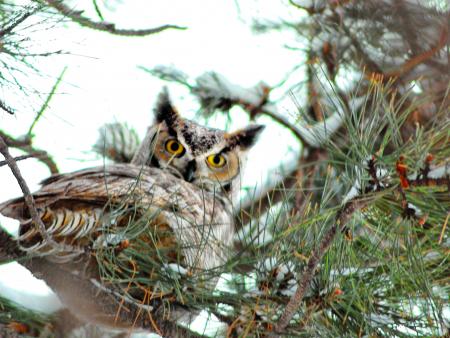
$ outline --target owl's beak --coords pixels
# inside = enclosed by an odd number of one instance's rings
[[[194,174],[197,168],[196,161],[194,160],[192,160],[188,162],[188,163],[183,174],[184,179],[188,182],[192,182],[194,178]]]

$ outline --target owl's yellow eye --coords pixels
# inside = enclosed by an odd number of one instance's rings
[[[169,140],[165,143],[165,149],[170,153],[176,156],[181,156],[184,154],[185,150],[183,146],[177,141],[173,139]]]
[[[223,167],[226,163],[226,161],[225,157],[219,154],[215,154],[207,157],[207,162],[209,166],[215,168],[219,168]]]

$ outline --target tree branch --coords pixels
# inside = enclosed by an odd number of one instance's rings
[[[368,205],[371,199],[366,198],[362,199],[361,197],[348,201],[337,215],[335,222],[322,238],[318,247],[313,251],[303,272],[296,291],[289,301],[282,315],[276,325],[274,331],[278,333],[282,332],[288,325],[301,303],[305,293],[310,284],[319,263],[333,242],[339,228],[342,228],[350,219],[354,212]]]
[[[38,152],[29,154],[16,157],[13,159],[17,162],[18,161],[24,160],[30,158],[34,158],[39,159],[40,156],[46,156],[46,154],[43,150],[42,152]],[[4,161],[0,161],[0,167],[8,164],[8,163],[5,159]]]
[[[282,125],[292,132],[296,137],[299,140],[304,144],[308,144],[308,143],[303,136],[299,129],[284,116],[283,116],[277,112],[274,106],[268,106],[262,107],[258,110],[256,114],[251,110],[247,110],[247,105],[241,103],[240,101],[240,105],[251,114],[255,117],[258,115],[265,115]]]
[[[337,214],[334,224],[328,229],[318,245],[311,255],[298,283],[298,287],[294,295],[292,296],[278,322],[275,326],[274,332],[281,333],[289,324],[300,305],[315,273],[319,263],[333,242],[337,234],[339,229],[343,229],[355,212],[365,207],[380,193],[391,187],[387,187],[379,191],[374,195],[371,196],[363,195],[356,197],[344,204],[344,205]],[[414,187],[425,186],[450,186],[450,177],[440,177],[442,178],[429,179],[431,178],[411,180],[409,185]]]
[[[54,247],[60,248],[64,250],[74,250],[70,246],[64,245],[60,243],[55,242],[53,238],[50,237],[46,230],[45,226],[42,221],[38,214],[33,196],[32,196],[28,186],[23,177],[19,169],[15,160],[9,152],[8,146],[0,135],[0,153],[4,156],[6,161],[17,181],[24,195],[24,199],[34,224],[37,226],[40,233],[45,242]]]
[[[6,35],[11,34],[11,33],[14,29],[28,18],[39,10],[39,7],[26,11],[19,16],[14,18],[9,21],[7,26],[6,24],[0,31],[0,39],[3,39]]]
[[[0,138],[5,142],[7,146],[19,149],[25,152],[32,156],[28,157],[34,157],[46,165],[52,174],[55,174],[59,172],[58,168],[56,164],[50,155],[45,151],[37,149],[32,146],[32,139],[28,136],[20,140],[12,137],[1,131],[0,132]]]
[[[109,33],[114,35],[125,36],[145,36],[155,34],[168,29],[174,29],[183,30],[187,28],[185,27],[174,25],[164,25],[157,27],[146,29],[137,30],[129,29],[117,29],[113,23],[103,22],[95,22],[88,18],[83,16],[83,11],[77,11],[65,5],[63,1],[55,0],[44,0],[48,5],[55,9],[61,14],[84,27]]]

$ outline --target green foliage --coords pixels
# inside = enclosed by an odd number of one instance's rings
[[[15,333],[23,337],[52,337],[51,330],[51,324],[50,324],[52,317],[47,315],[29,310],[5,298],[0,297],[0,336],[5,337],[13,337]]]

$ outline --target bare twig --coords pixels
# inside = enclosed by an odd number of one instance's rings
[[[35,158],[39,159],[40,156],[47,156],[46,152],[42,151],[43,152],[38,152],[24,155],[16,157],[14,159],[16,162],[30,158]],[[0,161],[0,167],[8,164],[8,161],[4,160],[6,161]]]
[[[20,140],[12,137],[1,131],[0,132],[0,136],[9,148],[10,147],[19,149],[31,155],[46,165],[49,169],[52,175],[59,172],[58,168],[56,164],[52,158],[47,152],[33,147],[31,138],[28,136]]]
[[[308,142],[306,141],[301,133],[295,124],[291,123],[287,117],[283,116],[277,112],[274,106],[273,107],[269,106],[265,105],[267,106],[260,107],[256,114],[253,110],[248,111],[249,113],[254,115],[251,117],[255,117],[258,115],[265,115],[271,118],[275,121],[287,128],[296,136],[298,140],[299,140],[304,144],[308,144]],[[246,105],[242,105],[245,110],[246,106]]]
[[[117,29],[113,23],[103,22],[96,22],[82,15],[84,11],[79,11],[72,9],[64,4],[63,1],[55,0],[46,0],[45,2],[50,6],[57,10],[61,14],[84,27],[96,30],[107,32],[114,35],[127,36],[145,36],[158,33],[165,30],[170,29],[176,29],[183,30],[187,28],[185,27],[174,25],[164,25],[157,27],[146,29],[137,30],[129,29]]]
[[[27,184],[24,179],[19,169],[15,160],[9,152],[8,146],[0,135],[0,153],[4,156],[6,161],[17,181],[24,195],[24,199],[28,209],[31,217],[34,223],[38,228],[41,235],[45,242],[54,247],[62,248],[64,250],[71,249],[70,247],[56,242],[50,237],[46,230],[45,226],[42,221],[38,214],[33,196],[32,196]]]

